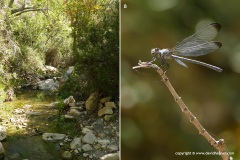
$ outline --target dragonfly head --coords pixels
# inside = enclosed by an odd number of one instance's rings
[[[167,53],[168,55],[170,51],[168,50],[170,49],[162,49],[160,50],[159,48],[155,48],[151,50],[151,52],[152,56],[160,58],[161,57],[163,57],[167,55]]]
[[[151,54],[154,58],[155,57],[159,55],[161,55],[160,50],[159,48],[155,48],[151,50]]]

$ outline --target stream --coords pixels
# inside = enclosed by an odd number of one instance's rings
[[[42,133],[44,132],[57,133],[61,132],[61,128],[57,128],[58,120],[58,112],[59,110],[56,104],[56,99],[54,95],[53,96],[45,95],[43,91],[35,90],[25,90],[18,95],[16,100],[0,104],[0,109],[1,111],[0,116],[1,121],[0,125],[4,126],[7,130],[7,139],[2,142],[6,153],[5,157],[8,159],[18,159],[41,160],[47,160],[60,159],[59,155],[59,145],[56,143],[52,143],[46,142],[42,140]]]

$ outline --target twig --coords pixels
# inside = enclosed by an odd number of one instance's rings
[[[221,155],[223,160],[232,160],[232,159],[229,154],[228,154],[226,145],[224,141],[224,139],[215,140],[204,128],[193,114],[188,108],[183,101],[178,95],[173,87],[170,82],[166,75],[165,75],[163,70],[158,66],[149,62],[143,62],[139,61],[138,66],[134,66],[133,69],[144,68],[151,68],[155,69],[162,78],[163,81],[168,88],[172,95],[184,114],[188,117],[190,121],[197,129],[201,135],[207,139],[210,144],[214,146],[214,148],[218,150],[220,155]]]

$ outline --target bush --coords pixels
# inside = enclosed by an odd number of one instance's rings
[[[95,91],[99,91],[105,95],[110,95],[118,97],[119,91],[119,24],[118,1],[96,1],[76,2],[73,0],[69,3],[69,14],[72,21],[74,43],[73,41],[73,50],[75,62],[75,73],[76,75],[69,80],[69,84],[66,84],[65,87],[74,88],[83,93],[89,94]]]

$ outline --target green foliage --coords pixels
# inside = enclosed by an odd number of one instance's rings
[[[89,93],[97,90],[106,94],[112,95],[118,97],[119,85],[119,22],[118,5],[118,1],[87,1],[77,2],[73,0],[68,3],[69,11],[69,15],[72,22],[73,32],[73,36],[74,40],[73,45],[75,65],[75,74],[78,76],[71,77],[70,83],[67,87],[74,89],[81,89],[77,91],[80,91],[84,93]],[[77,83],[72,83],[74,80]],[[77,79],[72,80],[73,78]],[[87,85],[83,84],[87,83]]]

